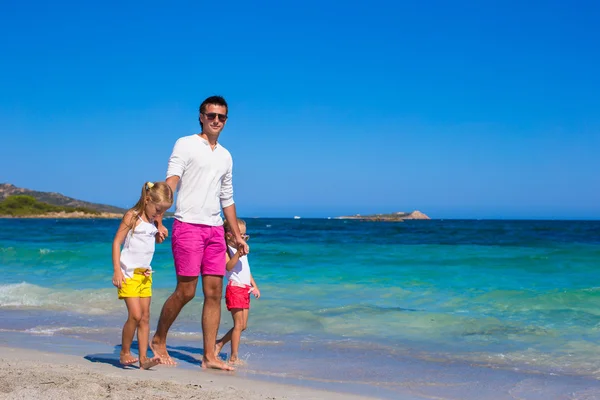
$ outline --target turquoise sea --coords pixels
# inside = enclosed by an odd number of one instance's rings
[[[531,379],[543,381],[543,387],[555,394],[582,392],[600,394],[600,274],[600,221],[514,221],[438,220],[395,223],[326,219],[256,219],[247,219],[252,272],[263,294],[260,300],[253,299],[248,330],[244,334],[240,351],[247,364],[237,373],[393,398],[399,393],[443,398],[456,389],[458,398],[485,398],[486,389],[492,395],[510,382],[523,393],[537,390]],[[78,344],[77,351],[85,353],[85,342],[90,344],[89,360],[101,349],[107,349],[104,359],[116,357],[126,310],[112,286],[111,242],[119,220],[65,220],[1,219],[0,224],[0,334],[4,344],[36,347],[34,343]],[[201,351],[201,296],[186,306],[169,335],[170,350],[183,367],[196,368]],[[176,284],[169,242],[157,246],[153,264],[155,270],[151,330],[155,328],[160,308]],[[223,305],[220,334],[231,328],[231,317]],[[469,381],[486,383],[471,394]]]

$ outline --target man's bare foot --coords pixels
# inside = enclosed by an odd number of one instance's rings
[[[157,356],[156,356],[152,358],[141,358],[140,361],[140,369],[146,370],[161,363],[161,358]]]
[[[178,365],[169,355],[165,344],[158,344],[153,341],[150,343],[150,347],[155,357],[160,359],[160,363],[164,365],[173,366]]]
[[[120,353],[120,357],[119,360],[122,365],[131,365],[139,361],[140,360],[132,355],[133,354],[127,353]]]
[[[215,345],[215,357],[218,359],[216,360],[220,359],[219,355],[221,350],[223,346],[223,343],[217,342]]]
[[[210,361],[203,357],[202,362],[202,368],[205,369],[217,369],[227,371],[233,371],[236,369],[235,368],[222,361],[219,359],[214,360],[210,360]]]

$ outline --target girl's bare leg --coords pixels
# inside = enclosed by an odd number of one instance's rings
[[[140,369],[148,369],[160,363],[161,361],[160,357],[156,356],[152,358],[147,358],[147,353],[149,341],[149,321],[151,298],[147,297],[145,298],[140,298],[141,318],[138,327],[137,332],[139,352]]]
[[[139,298],[124,298],[128,311],[128,318],[123,327],[122,334],[122,343],[120,355],[120,363],[124,365],[130,365],[135,363],[139,360],[131,354],[131,345],[142,314],[140,300]]]

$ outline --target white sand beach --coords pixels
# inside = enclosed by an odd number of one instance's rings
[[[159,366],[147,371],[136,369],[122,369],[106,363],[93,363],[81,357],[41,351],[7,347],[0,347],[0,399],[12,400],[31,399],[59,400],[76,399],[109,399],[134,400],[141,399],[211,399],[237,400],[282,399],[340,399],[359,400],[368,398],[342,393],[329,392],[303,387],[245,379],[230,373]]]

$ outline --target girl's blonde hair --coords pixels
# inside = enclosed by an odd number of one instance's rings
[[[169,185],[165,182],[147,182],[143,185],[140,198],[136,204],[129,210],[138,216],[144,213],[146,205],[146,199],[148,199],[152,202],[158,204],[169,204],[169,208],[173,203],[173,193]],[[131,222],[135,225],[135,220]]]

